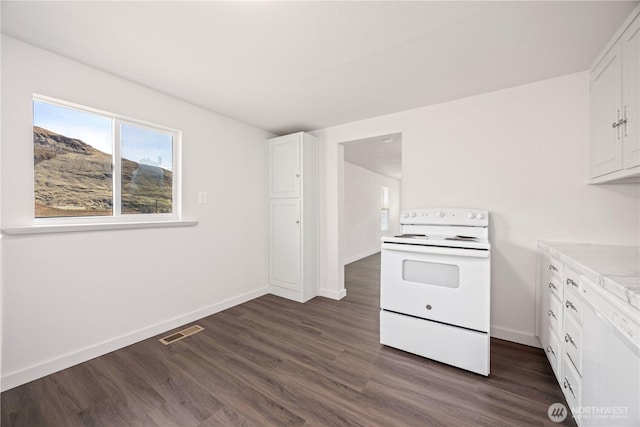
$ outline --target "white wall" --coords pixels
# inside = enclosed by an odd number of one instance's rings
[[[639,244],[640,191],[637,184],[612,184],[596,186],[587,184],[588,120],[588,72],[574,74],[441,104],[328,128],[314,132],[321,140],[321,188],[324,205],[321,226],[321,286],[325,294],[341,294],[344,283],[339,256],[343,249],[340,169],[341,153],[339,143],[377,135],[401,132],[403,143],[402,209],[429,207],[477,207],[489,210],[492,246],[492,335],[535,345],[534,326],[536,241],[540,239],[615,244]]]
[[[265,140],[269,134],[119,78],[4,36],[2,40],[2,164],[2,227],[33,223],[33,199],[32,93],[37,93],[183,130],[183,217],[200,221],[196,227],[85,232],[21,236],[4,235],[2,239],[2,376],[5,389],[180,325],[266,293],[266,233]],[[208,191],[208,205],[198,205],[198,191]]]
[[[344,237],[345,243],[344,260],[345,264],[352,262],[380,251],[381,236],[398,234],[399,226],[399,209],[400,181],[379,174],[345,161],[344,166],[344,214],[345,228]],[[381,231],[381,186],[387,186],[389,190],[389,231]]]

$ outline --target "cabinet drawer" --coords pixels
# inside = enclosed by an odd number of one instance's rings
[[[552,334],[554,333],[560,335],[562,331],[562,324],[561,324],[563,313],[562,307],[562,303],[555,297],[553,293],[549,293],[549,308],[548,312],[549,324],[552,330]]]
[[[574,271],[567,267],[565,267],[564,272],[565,272],[564,277],[563,283],[565,287],[565,291],[568,289],[573,291],[579,294],[580,287],[579,283],[581,283],[579,279],[580,275]]]
[[[564,297],[564,311],[565,315],[571,316],[580,325],[582,325],[583,306],[583,302],[580,296],[574,292],[565,290]]]
[[[550,274],[551,276],[555,276],[559,278],[563,278],[563,270],[564,264],[559,261],[553,258],[552,257],[549,264],[549,268]]]
[[[578,408],[581,400],[581,379],[571,362],[565,358],[563,365],[563,372],[561,385],[568,404],[570,408]]]
[[[557,380],[560,381],[560,369],[561,347],[560,342],[556,334],[552,332],[549,338],[549,343],[546,348],[546,353],[553,371],[555,375]]]
[[[548,289],[549,288],[551,294],[555,295],[555,296],[559,301],[563,301],[563,287],[561,284],[561,279],[558,277],[551,275],[549,277]]]
[[[581,374],[582,370],[582,335],[581,328],[571,316],[567,315],[564,318],[564,346],[565,352],[569,357],[577,370],[578,374]]]

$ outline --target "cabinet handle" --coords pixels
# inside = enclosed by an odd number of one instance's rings
[[[576,397],[574,392],[570,384],[566,378],[566,376],[563,383],[565,389],[567,389],[568,388],[571,393],[574,397],[574,398]]]
[[[570,301],[566,301],[566,304],[565,304],[567,308],[570,308],[576,312],[578,312],[578,311],[574,304]]]
[[[299,178],[300,176],[300,174],[298,173],[296,173],[296,178]]]
[[[300,220],[296,220],[296,224],[300,224]]]
[[[551,316],[555,318],[556,320],[557,318],[556,316],[551,309],[548,312],[548,316]]]
[[[558,290],[556,286],[552,283],[550,281],[549,286],[550,287],[548,288],[553,289],[557,291]]]
[[[624,117],[623,121],[624,125],[624,136],[627,137],[628,137],[628,124],[627,119],[628,107],[626,106],[624,106]]]
[[[573,345],[576,350],[578,349],[577,345],[576,345],[571,336],[567,333],[565,335],[565,342],[569,343],[569,342]]]
[[[549,345],[548,344],[547,351],[548,352],[549,352],[554,355],[554,357],[556,356],[554,351],[552,347]]]
[[[617,109],[617,121],[612,125],[617,131],[617,139],[620,139],[622,134],[621,130],[621,126],[625,123],[626,123],[626,119],[621,118],[621,111]]]
[[[557,266],[556,268],[553,264],[550,264],[549,266],[549,270],[552,270],[558,272]]]
[[[567,278],[566,283],[569,285],[571,285],[577,288],[578,288],[578,284],[576,282],[569,278]]]

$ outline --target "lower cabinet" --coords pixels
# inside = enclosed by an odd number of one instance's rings
[[[575,415],[581,404],[582,372],[582,318],[583,304],[580,295],[580,275],[545,251],[539,249],[538,256],[538,298],[536,314],[536,333],[547,356],[553,371],[563,391],[571,412]],[[574,419],[580,425],[579,417]]]
[[[300,199],[271,199],[269,203],[269,224],[270,244],[269,273],[271,285],[296,292],[300,292],[301,284],[301,243],[300,220]]]
[[[561,378],[563,348],[561,339],[563,327],[563,320],[562,297],[563,288],[561,284],[561,278],[563,265],[544,251],[539,251],[538,256],[538,301],[536,330],[542,346],[550,362],[553,372],[559,382]]]
[[[630,293],[635,295],[633,287],[627,287],[626,283],[636,283],[639,247],[539,241],[536,295],[536,332],[566,400],[569,413],[580,427],[613,427],[640,426],[640,316],[635,300],[629,300]]]

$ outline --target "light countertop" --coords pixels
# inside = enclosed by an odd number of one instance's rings
[[[591,244],[545,241],[538,241],[538,246],[566,265],[573,270],[587,277],[594,282],[602,286],[614,295],[640,310],[640,246],[626,246]]]

